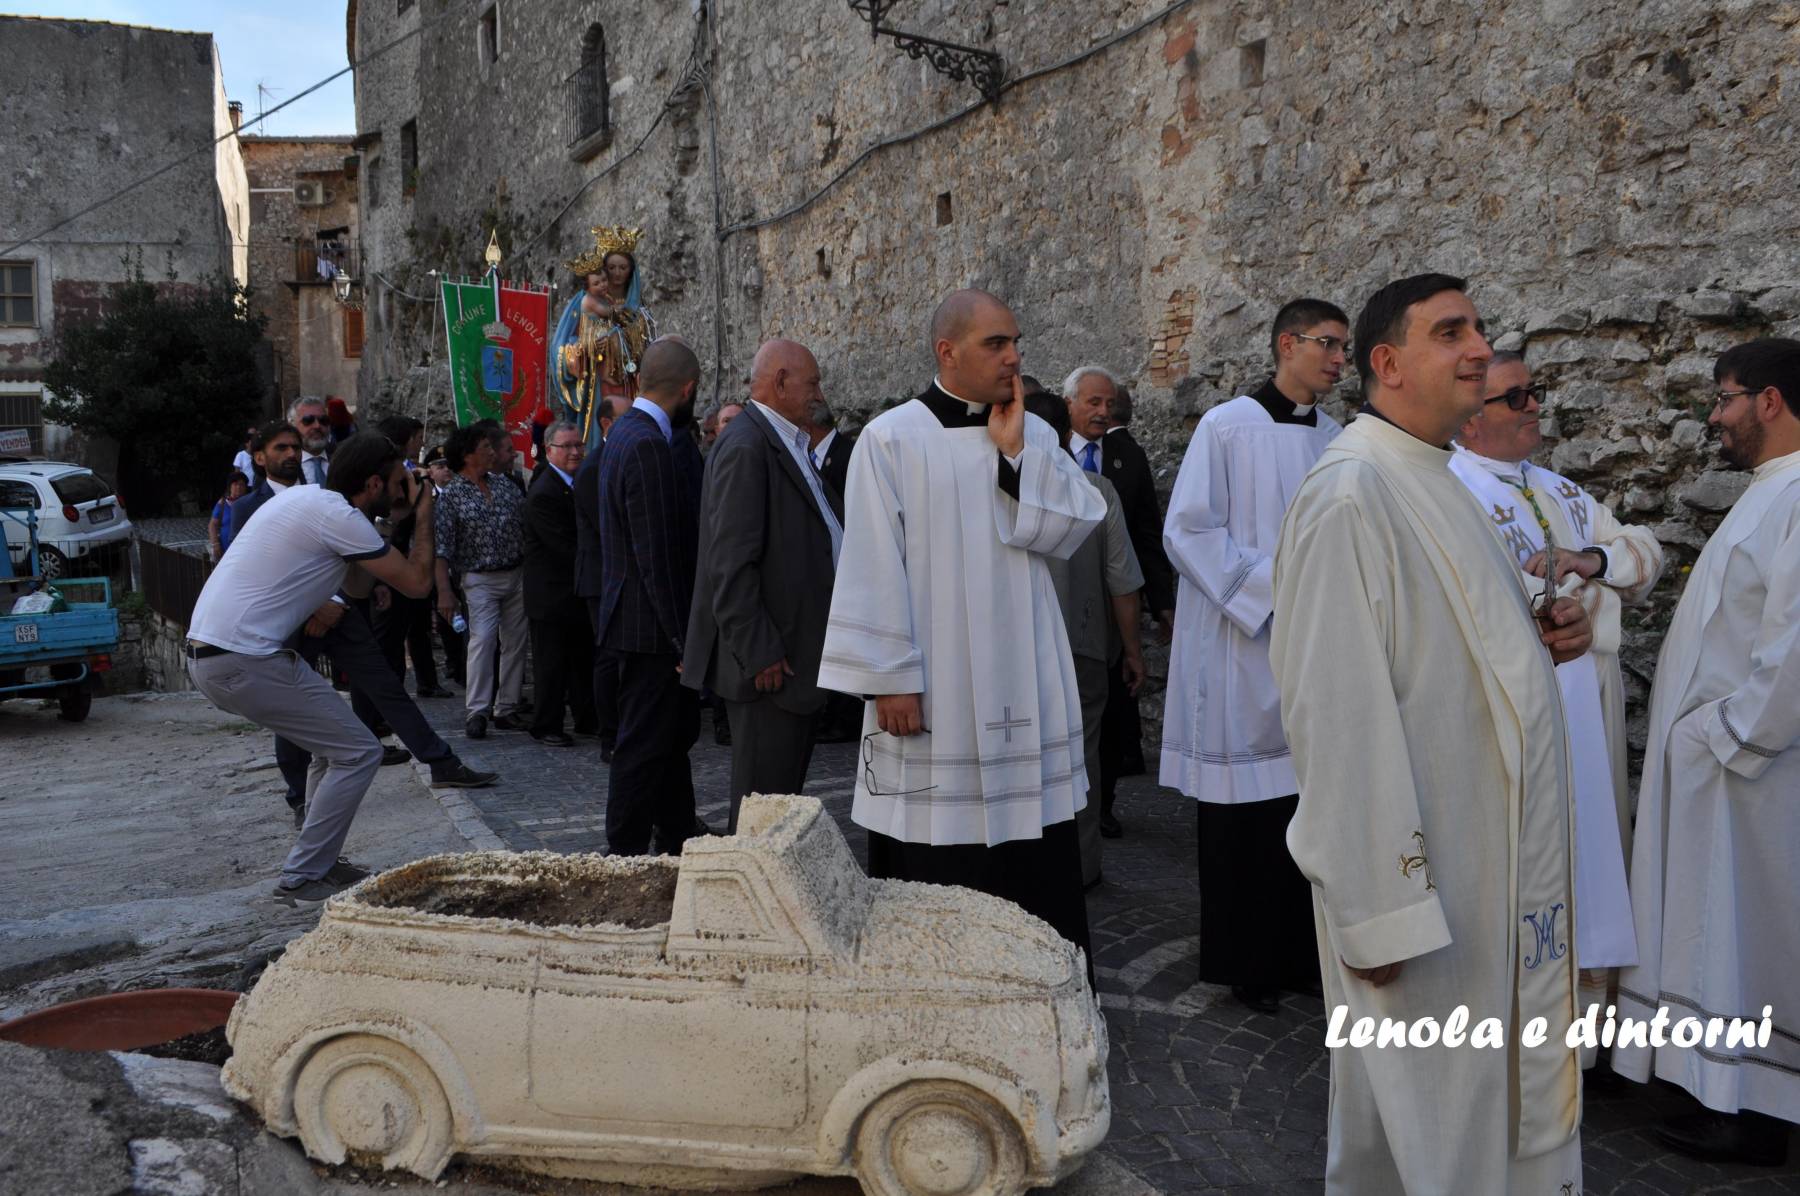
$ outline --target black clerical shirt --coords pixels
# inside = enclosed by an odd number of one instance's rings
[[[987,427],[989,408],[969,404],[947,394],[934,381],[933,385],[918,398],[946,428]],[[1020,494],[1020,483],[1018,470],[996,449],[999,460],[998,488],[1018,502]]]

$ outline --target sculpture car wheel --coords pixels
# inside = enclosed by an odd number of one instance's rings
[[[389,1169],[404,1169],[428,1179],[436,1179],[451,1155],[453,1123],[448,1101],[431,1068],[414,1051],[383,1037],[358,1034],[332,1039],[313,1053],[303,1065],[294,1088],[294,1109],[302,1143],[310,1156],[335,1165],[350,1156]]]
[[[1024,1143],[1014,1119],[991,1099],[970,1086],[950,1081],[914,1081],[891,1091],[872,1105],[864,1116],[856,1144],[857,1177],[868,1196],[1017,1196],[1026,1190],[1026,1159]]]

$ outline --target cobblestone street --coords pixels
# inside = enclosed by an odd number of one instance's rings
[[[1109,1016],[1114,1124],[1103,1150],[1164,1193],[1318,1193],[1323,1185],[1328,1084],[1323,1003],[1312,997],[1288,996],[1278,1017],[1255,1015],[1196,977],[1198,898],[1195,876],[1195,820],[1190,802],[1140,776],[1123,782],[1117,808],[1127,836],[1106,843],[1103,881],[1089,893],[1089,911],[1102,1003]],[[508,849],[574,852],[603,850],[607,770],[591,741],[566,750],[544,747],[522,734],[493,733],[479,742],[464,738],[461,697],[420,703],[438,730],[471,765],[502,772],[499,785],[451,795],[454,814],[476,817]],[[1800,1164],[1777,1171],[1703,1164],[1663,1150],[1648,1133],[1655,1121],[1690,1104],[1678,1089],[1617,1081],[1587,1094],[1583,1142],[1587,1196],[1800,1193]],[[836,817],[860,860],[865,836],[848,821],[856,745],[823,745],[815,751],[808,787]],[[700,814],[715,827],[724,825],[730,749],[715,745],[709,712],[692,756]]]

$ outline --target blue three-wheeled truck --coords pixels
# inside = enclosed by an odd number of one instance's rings
[[[0,551],[0,700],[12,697],[55,698],[63,719],[79,722],[87,717],[94,692],[100,688],[100,674],[111,669],[111,655],[117,648],[120,630],[109,578],[58,578],[52,583],[41,576],[36,513],[26,508],[0,508],[0,519],[24,523],[29,533],[24,575],[16,573],[9,552]],[[74,593],[90,596],[90,601],[72,600]],[[0,526],[0,544],[6,539]]]

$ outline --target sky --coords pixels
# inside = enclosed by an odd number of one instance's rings
[[[0,12],[98,20],[214,34],[229,99],[243,102],[247,121],[346,66],[346,0],[71,0],[0,0]],[[353,82],[348,73],[327,86],[245,132],[284,136],[355,134]]]

